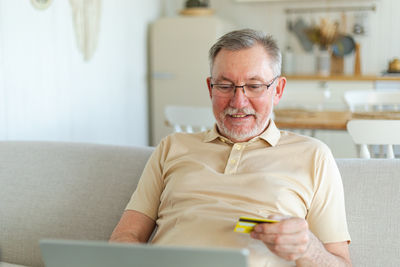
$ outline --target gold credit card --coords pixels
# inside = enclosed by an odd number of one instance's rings
[[[234,229],[234,232],[245,233],[249,233],[253,231],[255,226],[260,223],[274,223],[279,222],[279,220],[267,219],[261,219],[245,217],[240,217]]]

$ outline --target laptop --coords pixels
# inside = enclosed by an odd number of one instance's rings
[[[46,267],[149,267],[247,267],[248,250],[244,249],[212,248],[202,248],[166,246],[143,244],[110,243],[103,241],[53,240],[49,239],[40,241],[40,247],[43,259]]]

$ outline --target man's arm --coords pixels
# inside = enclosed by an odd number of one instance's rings
[[[140,243],[146,243],[150,237],[155,227],[155,221],[146,215],[140,212],[133,210],[126,210],[123,214],[119,222],[113,232],[111,236],[109,241],[112,242]]]
[[[349,253],[348,246],[348,241],[342,242],[338,242],[323,244],[323,248],[321,242],[313,235],[316,241],[314,246],[319,246],[314,248],[310,248],[307,254],[295,262],[297,266],[352,266]]]
[[[251,235],[254,238],[262,241],[274,253],[280,257],[292,261],[296,261],[296,266],[351,266],[351,262],[347,242],[342,242],[330,243],[323,245],[317,237],[309,230],[307,222],[303,219],[299,218],[286,218],[277,223],[269,224],[261,224],[257,225]]]
[[[343,242],[337,242],[322,244],[318,238],[310,232],[311,238],[315,240],[310,243],[309,248],[303,256],[296,261],[296,266],[348,266],[352,266],[349,253],[347,241]]]

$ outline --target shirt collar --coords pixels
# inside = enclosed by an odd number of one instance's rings
[[[264,140],[272,146],[276,146],[281,136],[281,134],[279,130],[276,126],[273,120],[271,119],[269,124],[266,130],[258,136],[254,137],[246,143],[250,143],[260,139]],[[216,139],[220,139],[222,142],[226,143],[233,144],[233,142],[227,138],[219,134],[216,123],[213,128],[213,129],[207,131],[203,140],[205,142],[210,142]]]

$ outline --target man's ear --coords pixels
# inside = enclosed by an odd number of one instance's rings
[[[211,77],[207,77],[207,79],[206,79],[209,92],[210,99],[212,99],[212,94],[211,81]]]
[[[277,79],[277,83],[279,84],[276,85],[274,98],[273,102],[274,106],[277,105],[282,97],[284,89],[286,85],[286,78],[284,77],[280,77]]]

